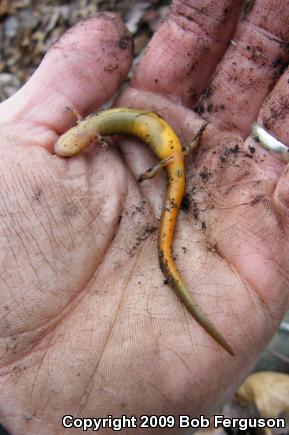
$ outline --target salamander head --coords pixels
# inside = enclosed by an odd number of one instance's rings
[[[83,122],[82,122],[68,130],[67,132],[60,136],[58,140],[54,146],[54,151],[56,155],[63,157],[68,157],[73,156],[79,153],[91,143],[92,141],[97,140],[97,134],[87,129]]]

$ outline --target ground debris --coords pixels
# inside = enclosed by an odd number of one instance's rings
[[[66,0],[0,0],[0,36],[1,40],[0,55],[0,101],[4,100],[15,92],[32,74],[49,48],[67,29],[81,20],[101,11],[112,11],[120,15],[128,25],[136,41],[135,56],[140,53],[160,23],[169,6],[170,0],[142,0],[135,2],[133,8],[131,0],[76,0],[72,1]]]

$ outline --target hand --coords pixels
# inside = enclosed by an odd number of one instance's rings
[[[203,310],[234,348],[237,357],[231,358],[195,323],[168,286],[164,285],[157,257],[157,228],[166,182],[162,174],[140,186],[134,180],[155,161],[149,150],[134,140],[122,139],[118,148],[93,149],[67,161],[49,153],[59,134],[67,130],[75,121],[69,106],[84,115],[96,109],[114,94],[127,73],[131,59],[129,38],[119,20],[103,14],[78,25],[64,36],[49,52],[33,77],[19,92],[0,106],[1,134],[1,298],[0,406],[2,423],[13,433],[45,434],[62,433],[61,420],[63,415],[104,417],[108,415],[175,414],[209,414],[232,393],[276,329],[288,305],[288,174],[283,164],[275,160],[249,138],[243,143],[256,116],[281,140],[288,143],[289,132],[284,128],[288,114],[288,71],[284,73],[266,101],[261,104],[275,84],[288,57],[284,47],[289,38],[287,27],[289,5],[278,1],[256,1],[253,9],[239,25],[234,45],[227,47],[236,25],[241,2],[224,0],[213,2],[174,2],[171,13],[152,40],[147,52],[130,86],[119,98],[118,105],[156,110],[168,120],[183,140],[189,142],[203,122],[193,108],[211,122],[204,135],[201,147],[187,163],[187,189],[190,208],[179,216],[174,246],[178,267]],[[207,92],[197,106],[198,94],[209,85]],[[218,69],[208,85],[218,62]]]

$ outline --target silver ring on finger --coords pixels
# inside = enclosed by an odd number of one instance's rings
[[[289,147],[280,141],[271,134],[262,126],[258,123],[254,123],[251,127],[251,134],[254,139],[258,142],[275,157],[284,162],[289,163]]]

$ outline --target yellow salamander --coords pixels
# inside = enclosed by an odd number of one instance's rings
[[[122,134],[135,136],[147,144],[160,161],[158,165],[150,169],[140,176],[139,180],[150,178],[162,167],[166,169],[168,181],[168,188],[163,206],[159,234],[159,257],[161,269],[167,280],[192,316],[207,332],[210,336],[230,354],[234,355],[232,348],[203,313],[187,288],[177,269],[172,256],[171,247],[175,226],[185,189],[185,170],[182,146],[176,134],[166,121],[156,113],[124,108],[115,108],[94,114],[79,122],[59,138],[55,146],[55,153],[60,156],[69,157],[77,154],[95,140],[101,141],[102,137],[107,135]],[[192,144],[194,148],[199,142],[204,126],[198,133]]]

